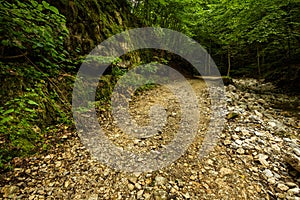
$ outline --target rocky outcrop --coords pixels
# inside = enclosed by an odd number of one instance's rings
[[[70,37],[66,44],[69,52],[80,55],[88,53],[98,44],[107,38],[115,34],[127,29],[131,26],[135,26],[136,19],[134,19],[130,14],[130,7],[126,1],[110,0],[99,1],[95,0],[88,0],[76,1],[72,0],[64,1],[65,0],[52,1],[48,0],[48,2],[54,6],[56,6],[63,15],[66,16],[67,22],[67,26],[70,33]]]

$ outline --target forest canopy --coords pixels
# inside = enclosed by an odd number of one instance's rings
[[[296,0],[289,0],[285,1],[277,0],[264,0],[260,1],[256,0],[249,0],[245,1],[239,0],[232,1],[228,0],[215,1],[179,0],[134,0],[132,4],[132,11],[142,22],[148,26],[156,26],[173,29],[182,32],[195,39],[208,50],[221,70],[223,74],[230,75],[228,68],[232,68],[236,75],[251,75],[255,69],[255,77],[263,77],[277,69],[281,72],[289,68],[288,65],[299,64],[300,50],[300,2]]]

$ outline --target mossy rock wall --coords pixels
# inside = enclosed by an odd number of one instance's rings
[[[94,47],[109,37],[115,34],[136,26],[136,20],[130,14],[130,7],[126,1],[122,0],[121,1],[115,0],[83,0],[79,1],[73,0],[60,0],[52,1],[48,0],[49,3],[57,7],[61,13],[66,16],[67,22],[67,26],[70,33],[70,37],[66,44],[68,51],[76,55],[77,54],[81,55],[89,53]]]

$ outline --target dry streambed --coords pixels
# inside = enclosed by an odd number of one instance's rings
[[[11,198],[18,199],[152,199],[160,200],[165,199],[300,199],[300,193],[299,185],[300,181],[297,160],[300,156],[299,137],[300,122],[297,114],[271,108],[274,101],[291,104],[299,101],[298,97],[290,97],[282,94],[262,93],[257,93],[255,89],[272,91],[272,86],[267,84],[258,87],[254,80],[235,80],[236,86],[243,86],[243,90],[231,85],[226,88],[226,95],[228,115],[224,130],[220,135],[220,139],[213,151],[202,159],[197,158],[207,129],[210,113],[209,107],[210,103],[205,83],[199,79],[194,79],[189,81],[197,94],[201,116],[199,122],[197,136],[184,155],[170,165],[158,171],[141,173],[129,173],[119,172],[96,161],[81,143],[75,132],[62,131],[61,139],[65,142],[43,155],[33,156],[16,162],[14,171],[1,175],[1,189],[0,198],[5,199]],[[162,148],[172,140],[178,128],[181,115],[179,111],[178,98],[164,87],[158,87],[134,98],[130,104],[130,111],[135,121],[141,125],[149,125],[149,106],[159,103],[165,107],[167,119],[166,125],[161,132],[150,138],[144,139],[131,138],[117,127],[109,113],[100,115],[100,124],[106,131],[106,136],[119,147],[130,151],[143,152]],[[158,122],[164,120],[157,118]]]

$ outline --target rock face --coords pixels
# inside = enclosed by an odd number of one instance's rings
[[[79,55],[83,55],[88,53],[97,45],[109,37],[115,34],[125,30],[129,27],[135,26],[137,19],[133,19],[133,18],[130,14],[129,6],[127,1],[109,0],[100,1],[94,0],[88,0],[76,1],[72,0],[68,1],[61,0],[53,1],[48,0],[49,3],[57,7],[62,14],[66,16],[67,22],[67,26],[70,33],[70,37],[66,44],[69,52],[74,54],[79,53]]]

